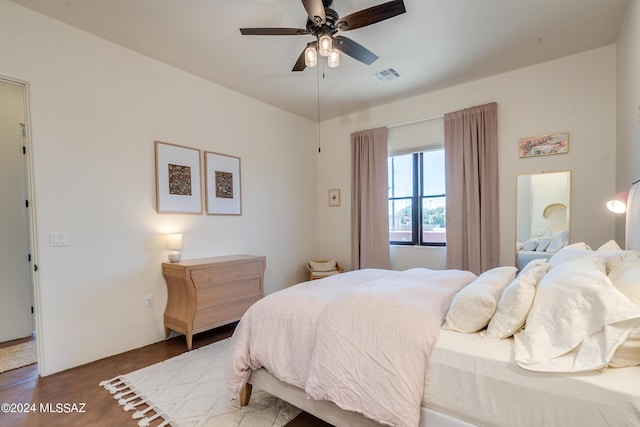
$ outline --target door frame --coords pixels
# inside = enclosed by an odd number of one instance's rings
[[[41,322],[41,301],[39,289],[38,272],[37,262],[38,256],[38,250],[36,230],[36,209],[34,185],[33,160],[32,152],[31,129],[30,107],[29,86],[28,82],[0,75],[0,82],[16,85],[22,88],[24,103],[24,115],[25,135],[23,139],[26,150],[24,161],[25,166],[26,190],[26,195],[29,204],[26,212],[29,244],[31,257],[30,278],[32,289],[34,312],[34,328],[36,332],[37,362],[40,377],[44,371],[42,363],[44,359],[43,338],[43,330]]]

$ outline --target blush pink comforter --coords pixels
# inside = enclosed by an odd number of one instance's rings
[[[473,273],[456,270],[411,269],[403,272],[369,269],[345,273],[325,279],[299,284],[268,296],[253,305],[245,314],[236,329],[229,348],[226,380],[232,398],[237,398],[252,370],[263,367],[280,380],[304,389],[309,397],[320,400],[330,400],[342,408],[360,413],[383,424],[395,426],[418,426],[424,381],[430,354],[451,301],[457,292],[477,277]]]

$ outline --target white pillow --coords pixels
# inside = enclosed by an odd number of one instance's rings
[[[568,230],[564,230],[556,233],[552,238],[547,247],[545,251],[551,253],[557,251],[563,247],[568,243]]]
[[[547,262],[551,268],[561,264],[593,253],[585,243],[581,242],[565,246],[554,254]]]
[[[527,318],[525,329],[514,336],[514,351],[516,363],[525,369],[548,372],[579,372],[599,369],[607,366],[618,348],[640,323],[640,309],[615,288],[605,273],[605,262],[601,255],[594,252],[589,256],[584,256],[551,268],[539,283],[533,305]]]
[[[620,251],[622,250],[615,240],[609,240],[609,241],[598,248],[598,251]]]
[[[626,295],[635,304],[640,305],[640,257],[636,251],[621,251],[626,256],[610,272],[609,277],[616,288]],[[640,365],[640,326],[635,328],[625,342],[620,345],[610,362],[609,366],[614,367],[624,367]]]
[[[623,367],[637,366],[640,365],[640,326],[635,328],[625,342],[618,347],[611,360],[609,366],[618,368]]]
[[[458,292],[452,301],[443,328],[465,333],[474,333],[486,327],[495,311],[499,300],[503,291],[514,278],[517,271],[516,267],[506,266],[492,269],[482,274],[474,281]]]
[[[520,275],[524,274],[530,270],[540,265],[546,265],[547,263],[547,259],[543,258],[540,258],[532,260],[530,262],[526,264],[524,268],[517,274]]]
[[[636,251],[628,250],[622,250],[619,246],[614,240],[610,240],[599,248],[598,248],[597,252],[603,255],[605,258],[607,269],[607,274],[609,274],[616,266],[622,262],[633,259],[640,259],[640,253]]]
[[[640,306],[640,258],[631,258],[616,265],[616,267],[610,272],[609,277],[616,288],[630,299],[634,303]]]
[[[510,337],[520,330],[525,324],[527,316],[533,303],[538,283],[548,270],[548,266],[545,262],[535,264],[530,268],[526,268],[504,291],[499,301],[496,312],[490,321],[484,337],[497,340]],[[530,262],[527,267],[532,264]]]
[[[337,270],[336,264],[336,260],[329,260],[331,261],[322,262],[318,262],[310,261],[309,264],[311,268],[313,271],[324,272],[332,271]]]
[[[533,238],[529,239],[523,243],[523,250],[528,251],[535,251],[537,247],[538,243],[538,239],[536,238]]]
[[[536,251],[539,252],[545,251],[550,242],[550,238],[545,236],[541,238],[536,248]]]

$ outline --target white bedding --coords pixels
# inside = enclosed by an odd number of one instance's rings
[[[485,426],[551,427],[556,426],[636,426],[640,424],[640,367],[614,368],[578,374],[547,373],[531,372],[518,367],[513,360],[513,339],[494,341],[484,339],[478,334],[466,334],[442,330],[437,344],[433,349],[425,385],[424,406],[474,424]]]
[[[332,401],[342,408],[359,412],[384,424],[400,426],[418,426],[425,374],[432,346],[437,339],[443,319],[456,292],[476,278],[473,273],[456,270],[443,270],[412,269],[402,272],[379,270],[360,270],[334,276],[321,281],[307,282],[270,295],[252,306],[239,323],[232,339],[228,359],[227,382],[232,398],[237,397],[251,370],[264,367],[280,380],[306,390],[310,397]]]
[[[282,381],[297,387],[314,399],[326,399],[388,425],[416,426],[421,412],[420,426],[424,425],[425,408],[475,424],[522,427],[592,425],[640,425],[640,366],[624,368],[603,368],[622,349],[632,353],[640,348],[631,338],[624,341],[640,321],[640,309],[632,304],[637,295],[626,298],[621,290],[632,291],[617,271],[640,271],[640,253],[623,252],[603,246],[596,252],[575,243],[562,249],[543,266],[550,271],[530,284],[537,289],[525,329],[512,338],[496,341],[482,337],[482,333],[468,334],[445,330],[433,332],[433,324],[440,325],[455,292],[477,278],[469,272],[416,269],[403,272],[384,270],[361,270],[298,285],[268,296],[252,307],[237,326],[231,345],[227,381],[232,397],[236,397],[252,371],[262,366]],[[389,292],[389,285],[409,291],[409,299]],[[613,366],[637,366],[637,357],[626,354],[627,363]],[[374,291],[372,297],[366,295],[366,288]],[[441,285],[448,282],[449,286],[441,293]],[[426,292],[431,287],[438,290],[435,294]],[[418,346],[406,347],[416,341]],[[344,351],[351,346],[355,352]],[[405,300],[408,305],[396,305]]]
[[[514,336],[515,344],[515,360],[522,367],[530,370],[548,372],[577,372],[595,370],[608,366],[619,346],[624,343],[635,328],[640,325],[640,306],[636,305],[615,286],[606,274],[606,263],[604,254],[600,252],[586,252],[586,255],[551,268],[539,283],[534,302],[526,322],[526,328]]]

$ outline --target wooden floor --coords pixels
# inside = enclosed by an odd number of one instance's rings
[[[0,414],[0,427],[25,426],[29,427],[78,426],[89,427],[98,426],[108,426],[137,427],[137,422],[115,402],[111,395],[98,385],[100,381],[110,379],[118,375],[128,373],[186,352],[186,345],[184,336],[174,338],[94,362],[45,377],[39,377],[36,364],[0,374],[0,404],[4,405]],[[233,333],[233,327],[229,326],[198,334],[193,339],[193,348],[198,348],[228,337]],[[287,427],[330,427],[330,425],[307,414],[303,413],[287,425]],[[41,411],[40,406],[55,408],[57,404],[62,404],[60,413]],[[6,413],[6,404],[13,406],[12,410],[23,409],[23,413]],[[83,412],[70,412],[81,408]]]

